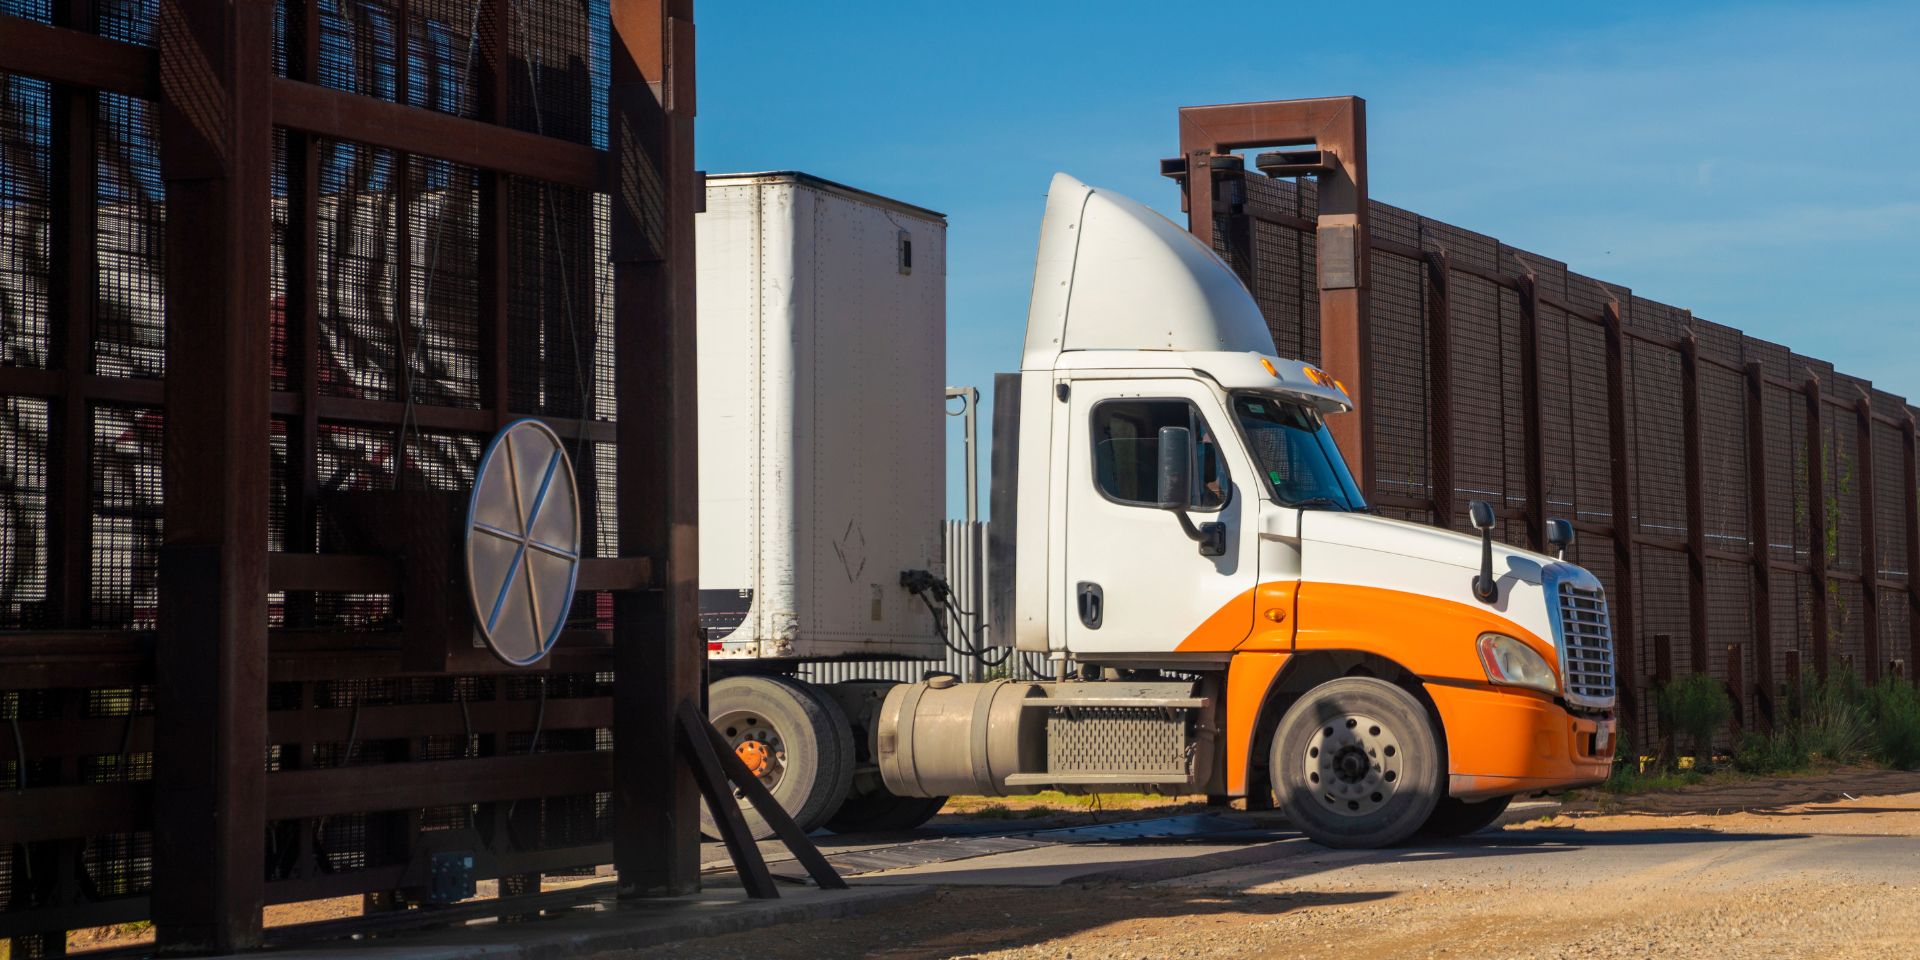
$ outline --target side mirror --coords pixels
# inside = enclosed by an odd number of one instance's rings
[[[1487,501],[1475,500],[1469,502],[1470,523],[1481,535],[1481,556],[1480,573],[1472,580],[1472,590],[1475,598],[1490,605],[1498,601],[1498,585],[1493,575],[1492,556],[1492,533],[1496,518],[1493,508]]]
[[[1488,502],[1481,500],[1473,500],[1468,503],[1471,527],[1479,531],[1488,531],[1493,527],[1496,521],[1494,509]]]
[[[1564,560],[1564,553],[1575,541],[1575,531],[1570,521],[1562,519],[1548,520],[1546,527],[1546,538],[1548,542],[1557,552],[1560,558]]]
[[[1187,427],[1161,427],[1158,433],[1158,457],[1157,505],[1161,510],[1184,511],[1191,507],[1191,467],[1193,456],[1191,433]]]

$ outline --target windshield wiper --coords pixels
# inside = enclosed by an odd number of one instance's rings
[[[1330,497],[1318,496],[1295,502],[1290,505],[1300,509],[1310,509],[1330,507],[1345,511],[1350,510],[1350,506],[1344,502]]]

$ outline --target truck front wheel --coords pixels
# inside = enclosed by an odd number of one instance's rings
[[[1346,677],[1316,687],[1295,703],[1280,720],[1272,742],[1270,769],[1279,804],[1291,823],[1320,844],[1344,848],[1378,848],[1403,842],[1426,824],[1439,801],[1444,763],[1432,720],[1423,705],[1403,688],[1371,677]]]
[[[734,676],[715,682],[709,687],[709,716],[715,728],[802,830],[810,831],[824,824],[837,810],[849,791],[855,762],[851,732],[840,705],[810,685],[782,676]],[[747,827],[757,840],[773,836],[772,827],[735,791]],[[713,812],[702,806],[702,831],[709,837],[719,837]]]

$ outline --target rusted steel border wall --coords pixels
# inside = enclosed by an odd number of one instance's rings
[[[1364,134],[1314,137],[1342,122],[1336,106],[1359,101],[1339,98],[1183,110],[1183,158],[1162,166],[1185,185],[1193,168],[1210,170],[1204,206],[1188,207],[1193,226],[1241,273],[1269,321],[1280,354],[1324,364],[1358,388],[1366,425],[1343,435],[1343,447],[1358,442],[1371,500],[1390,515],[1465,529],[1466,500],[1485,499],[1500,507],[1505,541],[1538,548],[1545,519],[1569,518],[1580,536],[1569,558],[1595,571],[1608,586],[1615,622],[1625,719],[1644,739],[1652,729],[1652,690],[1665,674],[1708,673],[1736,691],[1737,723],[1762,727],[1785,708],[1786,687],[1799,669],[1853,669],[1869,681],[1920,662],[1916,551],[1915,407],[1827,364],[1570,270],[1566,264],[1387,204],[1366,200],[1359,306],[1327,312],[1329,286],[1318,247],[1327,232],[1324,178],[1273,179],[1226,154],[1235,149],[1364,141]],[[1324,345],[1337,339],[1366,367],[1329,354]]]
[[[0,938],[17,958],[65,953],[68,930],[152,919],[163,953],[222,952],[261,946],[263,905],[359,894],[369,912],[403,909],[426,896],[435,852],[472,853],[477,878],[500,878],[503,895],[538,892],[541,876],[615,863],[623,896],[684,892],[697,887],[697,795],[671,731],[678,706],[702,697],[704,654],[695,632],[692,218],[700,191],[692,166],[693,45],[691,0],[297,0],[230,4],[165,0],[0,0],[0,647]],[[457,501],[491,432],[526,415],[546,420],[570,446],[581,477],[587,550],[574,617],[554,654],[535,669],[502,670],[449,643],[400,602],[419,568],[403,555],[350,552],[342,506],[355,495]]]

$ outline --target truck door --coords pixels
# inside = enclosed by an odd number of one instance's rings
[[[1076,656],[1105,653],[1143,656],[1176,651],[1228,651],[1247,637],[1252,625],[1258,554],[1258,488],[1227,414],[1212,390],[1195,380],[1074,380],[1068,395],[1065,584],[1067,646]],[[1174,512],[1157,508],[1160,427],[1188,427],[1194,448],[1188,517],[1195,527],[1220,523],[1224,553],[1206,557]]]

